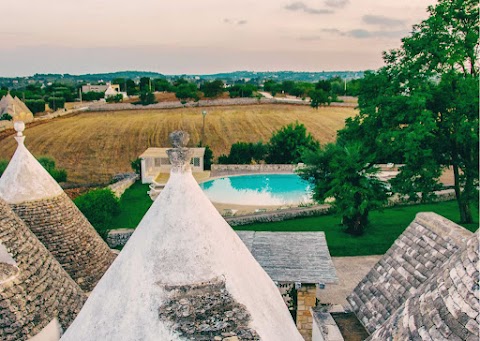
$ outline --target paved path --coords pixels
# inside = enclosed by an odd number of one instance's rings
[[[327,284],[324,289],[317,289],[317,297],[320,301],[320,303],[325,304],[329,303],[334,304],[339,304],[345,307],[348,305],[346,298],[382,256],[381,255],[375,256],[338,257],[331,257],[339,279],[339,284]]]

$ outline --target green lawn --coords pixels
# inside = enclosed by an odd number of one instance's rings
[[[328,245],[332,256],[350,256],[384,254],[394,241],[405,229],[410,223],[418,212],[435,212],[455,222],[459,222],[459,215],[456,201],[420,205],[400,206],[370,213],[370,224],[362,237],[355,237],[345,233],[340,225],[340,217],[335,215],[328,215],[267,223],[261,223],[235,227],[238,230],[275,231],[325,231]],[[138,181],[125,192],[120,201],[121,213],[112,220],[109,227],[113,229],[122,228],[135,228],[153,202],[146,193],[149,189],[147,185],[143,185]],[[478,209],[474,209],[475,224],[463,225],[470,230],[475,231],[478,227]]]
[[[364,235],[359,237],[352,236],[344,232],[340,224],[340,216],[330,215],[297,219],[278,222],[253,224],[244,226],[239,226],[234,229],[241,230],[270,231],[324,231],[326,236],[329,249],[332,256],[352,256],[384,254],[387,250],[410,223],[418,212],[435,212],[457,223],[459,219],[458,207],[455,201],[437,203],[397,207],[385,209],[382,211],[373,211],[370,215],[370,223]],[[478,227],[478,208],[474,212],[475,223],[464,225],[468,230],[475,231]]]
[[[143,217],[151,205],[152,201],[146,192],[150,189],[147,183],[142,185],[140,181],[136,181],[130,188],[125,191],[120,200],[120,214],[112,219],[108,227],[109,229],[128,228],[135,228]]]

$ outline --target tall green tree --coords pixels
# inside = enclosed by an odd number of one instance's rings
[[[308,150],[304,155],[304,159],[307,166],[299,170],[299,175],[306,180],[312,182],[314,186],[314,199],[320,202],[324,202],[329,198],[335,199],[332,203],[332,208],[342,215],[342,223],[346,228],[346,232],[355,235],[362,235],[367,226],[369,213],[372,209],[383,206],[387,199],[387,190],[385,184],[379,180],[376,176],[378,170],[370,160],[366,160],[360,142],[347,145],[329,144],[314,152]]]
[[[273,133],[269,141],[267,148],[267,153],[266,162],[272,164],[294,164],[302,162],[302,155],[306,150],[315,151],[319,148],[319,142],[315,140],[311,134],[307,132],[306,127],[302,124],[296,122],[283,127],[279,130]]]
[[[149,91],[142,91],[139,98],[140,98],[140,103],[143,105],[147,105],[156,103],[156,101],[155,97],[153,93]]]
[[[193,83],[183,83],[176,87],[175,92],[176,97],[183,103],[185,103],[189,100],[199,101],[199,98],[197,86]]]
[[[316,89],[309,92],[310,98],[311,98],[310,105],[312,108],[317,109],[321,105],[327,104],[330,105],[330,99],[328,95],[324,90],[320,89]]]
[[[203,92],[205,97],[210,98],[214,98],[219,96],[223,93],[224,89],[224,83],[221,79],[217,79],[215,80],[210,82],[208,81],[201,85],[200,90],[201,91]]]
[[[405,163],[398,178],[392,182],[396,189],[410,196],[419,191],[425,200],[438,186],[438,179],[444,167],[452,167],[454,175],[456,199],[458,203],[461,222],[472,223],[471,205],[478,196],[477,188],[478,184],[479,124],[478,116],[479,108],[478,95],[479,91],[478,58],[479,37],[478,30],[479,15],[478,2],[471,0],[440,0],[437,5],[428,7],[429,18],[414,26],[411,35],[403,39],[401,48],[384,53],[385,66],[377,72],[366,75],[360,87],[359,106],[361,114],[347,122],[346,128],[339,134],[341,140],[362,140],[365,154],[375,153],[380,161]]]

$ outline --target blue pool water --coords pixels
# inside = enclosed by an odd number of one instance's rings
[[[199,185],[212,202],[240,205],[288,205],[304,203],[308,203],[312,201],[312,189],[310,184],[294,174],[257,174],[249,175],[224,177],[204,182]]]

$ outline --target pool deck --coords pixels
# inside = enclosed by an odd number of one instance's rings
[[[298,205],[241,205],[220,203],[212,202],[212,203],[223,216],[240,216],[258,214],[273,212],[277,212],[280,210],[298,209]],[[277,172],[272,171],[268,173],[236,172],[233,174],[225,174],[214,176],[210,176],[213,174],[209,171],[202,172],[194,172],[192,174],[198,183],[225,177],[258,174],[296,174],[293,172],[286,173],[285,171]],[[445,169],[440,178],[440,182],[447,186],[451,186],[453,183],[453,173],[452,169]],[[158,184],[166,184],[170,175],[169,173],[160,173],[155,180]],[[385,178],[390,178],[396,175],[396,171],[383,170],[378,173]]]

